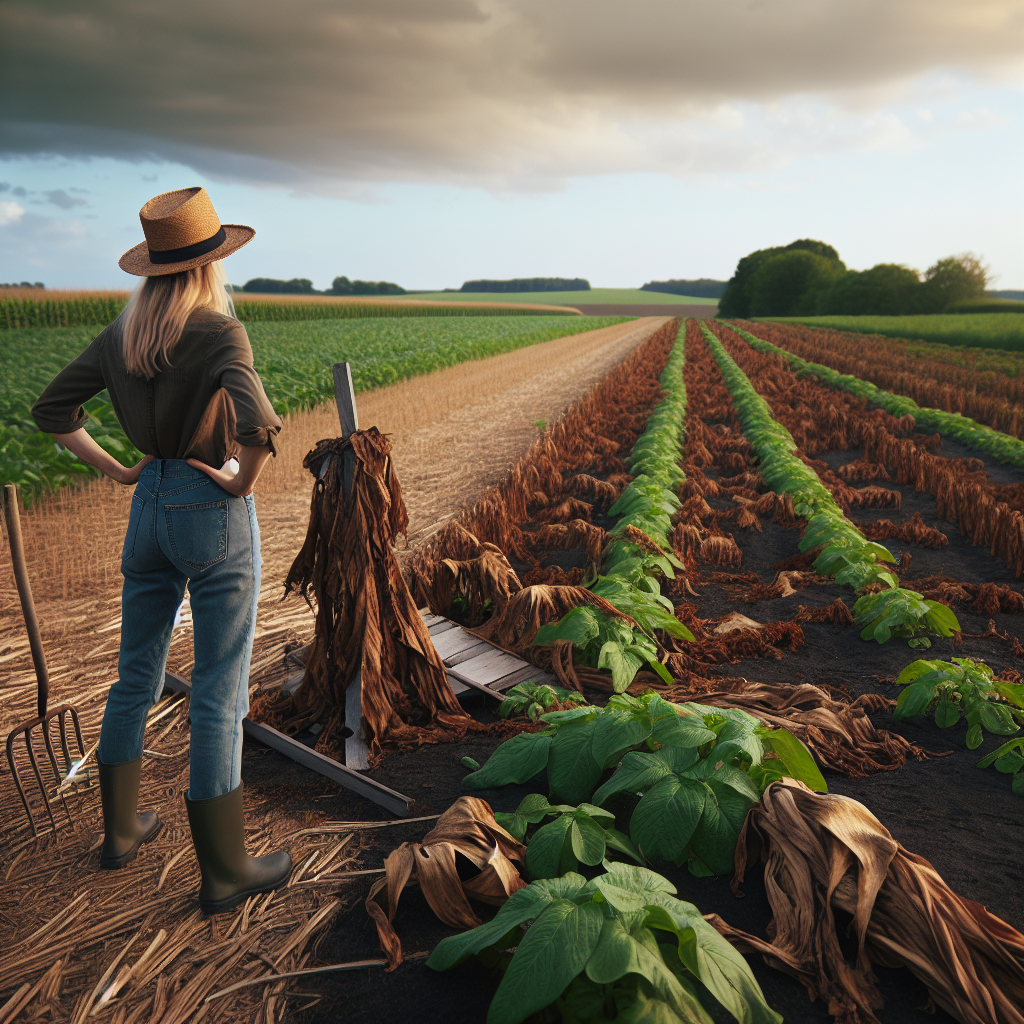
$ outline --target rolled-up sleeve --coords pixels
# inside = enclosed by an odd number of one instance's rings
[[[40,431],[55,434],[72,433],[85,425],[89,418],[82,405],[107,387],[102,371],[101,352],[104,336],[101,332],[85,350],[54,377],[31,408],[31,414]]]
[[[252,349],[244,327],[239,323],[232,323],[223,329],[211,358],[211,370],[219,385],[227,390],[233,401],[237,423],[236,439],[239,444],[252,447],[268,446],[275,457],[277,453],[275,440],[283,425],[266,395],[261,379],[254,369]]]

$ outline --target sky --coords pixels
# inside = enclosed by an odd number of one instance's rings
[[[741,255],[806,236],[833,244],[853,270],[893,261],[921,270],[948,254],[974,251],[992,268],[994,288],[1024,289],[1024,7],[1016,0],[442,0],[88,0],[0,2],[0,281],[42,281],[50,287],[125,288],[136,282],[117,268],[117,257],[143,239],[137,211],[154,194],[195,184],[207,188],[223,222],[252,225],[257,238],[224,264],[230,279],[306,277],[325,289],[335,276],[397,282],[408,289],[456,287],[472,277],[586,276],[594,287],[635,287],[654,278],[729,278]]]

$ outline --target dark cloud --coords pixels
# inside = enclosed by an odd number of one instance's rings
[[[794,95],[870,109],[930,71],[990,75],[1020,58],[1024,14],[1017,0],[657,0],[221,0],[88,0],[52,0],[45,5],[0,1],[5,26],[0,141],[7,152],[179,160],[214,177],[270,182],[321,190],[325,181],[443,180],[455,183],[515,182],[517,187],[551,187],[561,176],[605,171],[684,168],[694,163],[701,126],[736,115],[729,106],[779,103]]]
[[[62,189],[42,191],[42,194],[47,202],[61,209],[66,210],[71,209],[77,206],[83,206],[87,204],[85,199],[75,196],[68,195],[68,192]]]

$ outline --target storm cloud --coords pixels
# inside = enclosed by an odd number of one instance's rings
[[[160,0],[51,1],[46,4],[0,2],[4,26],[0,145],[6,153],[177,160],[216,178],[286,184],[315,191],[361,182],[426,181],[547,190],[569,176],[639,170],[685,173],[751,166],[810,149],[896,144],[907,129],[882,113],[897,96],[911,99],[929,77],[957,76],[1004,81],[1022,53],[1024,14],[1017,0],[546,0]]]

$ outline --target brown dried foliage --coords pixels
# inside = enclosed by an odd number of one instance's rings
[[[894,539],[932,549],[940,549],[948,546],[948,538],[941,530],[925,525],[919,511],[914,513],[907,522],[899,524],[887,519],[864,523],[857,523],[858,528],[867,539],[875,541]]]
[[[912,398],[921,405],[961,414],[1012,436],[1024,439],[1024,376],[1011,377],[1004,373],[976,370],[965,364],[976,354],[960,353],[955,364],[906,353],[898,341],[887,338],[793,325],[741,323],[745,329],[774,344],[803,358],[867,380],[886,390]]]
[[[880,1024],[875,1012],[883,1005],[872,967],[906,967],[925,985],[932,1000],[964,1024],[1024,1024],[1024,936],[982,907],[953,893],[927,860],[904,849],[862,804],[840,795],[813,793],[800,783],[787,779],[769,786],[760,803],[748,815],[737,846],[735,888],[740,884],[749,865],[762,858],[766,887],[773,914],[768,941],[733,929],[715,916],[708,918],[741,952],[761,952],[768,963],[803,982],[812,1000],[821,997],[838,1024]],[[844,955],[835,910],[850,916],[857,952],[852,965]]]
[[[513,893],[526,886],[512,860],[524,865],[526,848],[496,823],[490,806],[484,800],[463,795],[440,816],[434,828],[418,843],[403,843],[385,858],[385,877],[374,883],[365,901],[367,912],[376,924],[381,948],[388,961],[387,971],[393,971],[402,961],[401,943],[393,924],[401,894],[407,885],[418,884],[429,906],[441,921],[453,928],[470,929],[482,923],[471,907],[469,898],[500,907]],[[480,872],[464,880],[460,878],[457,861],[459,857],[467,859]]]
[[[390,442],[374,428],[340,439],[322,440],[306,457],[304,464],[315,476],[307,537],[285,581],[286,594],[297,589],[312,607],[311,593],[316,601],[315,632],[302,682],[294,695],[269,695],[254,703],[254,712],[267,721],[293,732],[318,722],[325,724],[316,744],[320,752],[332,752],[340,742],[345,713],[345,690],[360,671],[362,707],[371,754],[378,757],[384,745],[401,749],[460,738],[475,723],[462,711],[447,682],[445,670],[400,571],[392,547],[397,534],[405,529],[407,518],[399,484],[390,459]],[[353,467],[351,487],[346,498],[342,480],[346,458]],[[331,460],[323,477],[319,474],[326,458]]]

